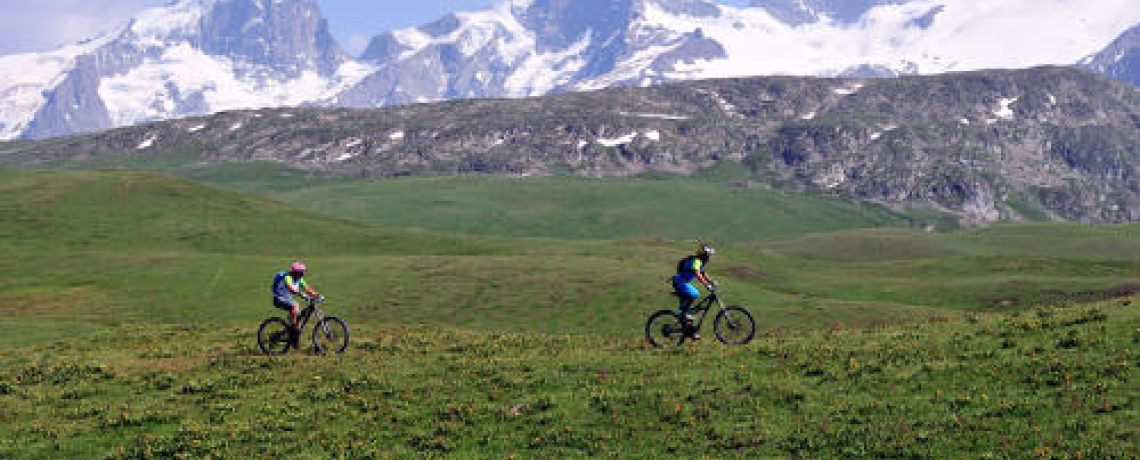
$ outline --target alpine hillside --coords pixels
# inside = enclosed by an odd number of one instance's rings
[[[485,11],[452,14],[424,26],[387,32],[374,38],[360,58],[348,57],[329,34],[326,22],[314,0],[177,0],[166,6],[145,10],[130,22],[94,39],[47,53],[0,56],[0,139],[37,139],[238,109],[308,106],[365,108],[464,98],[524,97],[619,86],[642,86],[678,80],[774,75],[876,77],[1046,65],[1072,65],[1103,50],[1123,32],[1140,23],[1140,11],[1131,0],[997,0],[986,2],[953,2],[946,0],[756,0],[747,7],[733,7],[704,0],[503,0]],[[1091,68],[1127,79],[1127,59],[1110,68],[1096,63]]]
[[[476,174],[519,176],[568,174],[592,177],[630,176],[650,172],[689,174],[715,167],[736,168],[738,185],[832,194],[901,207],[920,205],[958,214],[967,222],[982,223],[1005,219],[1116,222],[1140,220],[1140,89],[1073,68],[1046,67],[1019,71],[985,71],[885,79],[762,77],[682,82],[647,88],[619,88],[534,98],[455,101],[365,110],[308,108],[242,111],[119,129],[97,134],[0,146],[0,163],[44,166],[185,167],[231,162],[271,161],[328,175],[347,177]]]

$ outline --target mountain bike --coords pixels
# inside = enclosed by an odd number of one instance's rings
[[[755,322],[750,312],[743,307],[737,306],[724,307],[716,291],[712,291],[704,299],[698,300],[689,311],[690,316],[696,317],[699,313],[699,321],[686,325],[686,321],[674,310],[660,310],[650,316],[645,327],[645,332],[648,342],[655,347],[678,347],[687,339],[694,339],[701,328],[708,313],[714,305],[719,308],[713,324],[715,335],[721,343],[728,345],[743,345],[748,343],[755,337]]]
[[[308,306],[299,313],[298,318],[300,326],[297,330],[298,337],[311,317],[316,317],[316,322],[312,332],[311,338],[314,349],[319,354],[343,352],[347,347],[349,339],[349,331],[344,321],[334,316],[326,316],[318,305],[324,301],[323,297],[308,299]],[[293,342],[291,333],[293,329],[289,321],[280,317],[271,317],[262,322],[258,331],[258,343],[261,350],[268,355],[281,355],[286,353],[292,348],[300,346]]]

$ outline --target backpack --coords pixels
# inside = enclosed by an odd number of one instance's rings
[[[274,277],[273,282],[271,286],[271,292],[276,294],[278,286],[282,283],[284,279],[289,273],[286,271],[279,271]]]
[[[679,260],[677,266],[677,274],[682,273],[686,271],[689,271],[693,260],[699,258],[694,255],[690,255]]]

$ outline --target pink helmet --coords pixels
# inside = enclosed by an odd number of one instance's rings
[[[307,268],[304,263],[300,262],[294,262],[291,266],[291,271],[294,272],[298,273],[307,271]]]

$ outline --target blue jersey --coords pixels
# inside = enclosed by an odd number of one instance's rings
[[[303,291],[308,287],[303,278],[294,279],[291,273],[287,271],[281,271],[275,275],[271,289],[275,298],[288,299],[292,299],[292,293],[287,286],[290,284],[294,284],[298,291]]]

